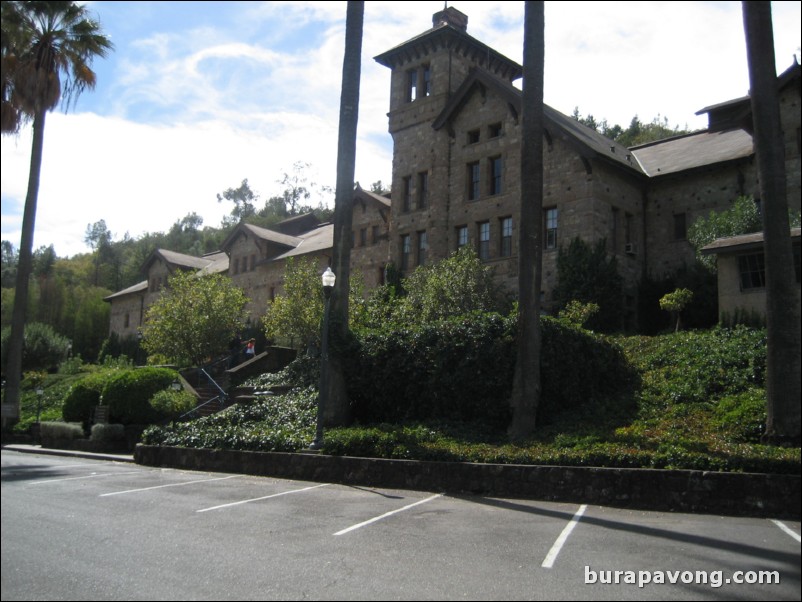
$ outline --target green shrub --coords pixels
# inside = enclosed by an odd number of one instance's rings
[[[40,435],[43,447],[70,447],[73,440],[84,438],[84,431],[82,425],[78,423],[50,422],[42,422],[40,425]]]
[[[187,422],[173,423],[166,426],[152,426],[144,431],[141,442],[148,445],[178,446],[194,448],[227,449],[258,451],[293,451],[306,448],[314,438],[315,430],[317,393],[313,388],[295,389],[286,395],[271,397],[264,401],[246,405],[237,405],[215,415]]]
[[[177,418],[193,409],[198,401],[197,397],[188,391],[184,390],[175,391],[170,389],[167,389],[156,392],[150,400],[150,405],[165,419],[173,419]]]
[[[504,429],[510,421],[509,400],[515,361],[515,317],[476,313],[461,318],[426,324],[413,328],[364,333],[346,360],[347,380],[355,418],[362,423],[416,421],[444,419],[466,422],[481,422],[492,428]],[[547,422],[557,413],[625,390],[633,384],[635,375],[617,345],[591,333],[566,326],[551,318],[543,318],[542,323],[542,394],[538,418]]]
[[[90,440],[102,446],[112,446],[116,444],[123,446],[126,440],[125,429],[124,425],[120,424],[96,424],[92,426]]]
[[[154,394],[168,387],[179,375],[176,371],[165,368],[148,367],[139,369],[121,371],[111,377],[103,389],[102,396],[103,404],[109,406],[110,417],[111,421],[123,424],[150,424],[159,420],[159,414],[149,403]]]
[[[62,416],[65,422],[80,422],[87,426],[90,422],[93,408],[99,405],[100,401],[100,390],[82,382],[73,386],[65,399],[62,409]]]
[[[713,422],[724,433],[730,441],[739,442],[759,443],[765,429],[766,417],[766,392],[762,389],[750,389],[750,390],[723,398],[715,405]]]
[[[739,326],[731,329],[718,328],[708,331],[689,331],[643,340],[644,346],[632,355],[644,373],[644,396],[662,403],[696,403],[711,402],[726,396],[744,392],[752,388],[764,386],[766,366],[766,331]],[[632,346],[637,339],[632,339],[627,344]]]

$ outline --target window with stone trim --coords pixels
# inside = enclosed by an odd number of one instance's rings
[[[545,210],[545,228],[544,249],[557,249],[558,217],[558,210],[555,206],[554,208],[549,208]]]
[[[410,266],[411,242],[410,235],[401,235],[401,255],[400,266],[402,271],[406,271]]]
[[[503,191],[502,181],[503,164],[501,155],[489,159],[490,176],[489,181],[490,188],[489,193],[491,195],[500,195]]]
[[[477,248],[478,255],[481,260],[486,260],[490,259],[490,222],[481,222],[477,224],[478,236],[478,250]]]
[[[424,209],[428,206],[429,186],[429,176],[428,172],[419,172],[417,179],[417,209]]]
[[[481,193],[481,170],[479,162],[468,163],[467,169],[468,185],[468,200],[479,200]]]
[[[501,236],[500,255],[503,257],[510,257],[512,254],[512,243],[513,221],[513,217],[506,217],[501,219]]]
[[[428,248],[428,237],[426,231],[419,231],[417,234],[418,247],[417,252],[417,266],[425,265],[426,263]]]
[[[459,226],[456,230],[457,249],[464,247],[468,244],[468,226]]]
[[[412,183],[411,176],[405,176],[402,181],[402,192],[403,196],[402,201],[402,209],[404,212],[408,212],[411,210],[412,202]]]

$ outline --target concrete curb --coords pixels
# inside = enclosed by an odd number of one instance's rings
[[[802,513],[801,476],[676,470],[455,463],[329,456],[313,453],[258,452],[149,446],[139,444],[135,449],[135,462],[146,465],[356,485],[502,497],[513,497],[652,510],[779,518],[799,519]]]
[[[24,453],[30,453],[66,457],[78,457],[95,460],[134,463],[134,456],[130,454],[118,454],[87,452],[76,450],[72,450],[49,448],[44,448],[38,445],[22,444],[9,444],[2,446],[2,449]]]

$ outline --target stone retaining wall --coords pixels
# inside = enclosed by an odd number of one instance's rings
[[[497,497],[512,497],[657,510],[799,519],[801,505],[800,476],[671,470],[453,463],[327,456],[314,453],[283,453],[179,448],[137,445],[134,461],[144,465],[213,471],[342,484],[451,493],[464,493]]]

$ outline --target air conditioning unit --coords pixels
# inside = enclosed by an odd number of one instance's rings
[[[626,243],[625,246],[625,253],[631,255],[635,255],[637,250],[637,247],[635,243]]]

